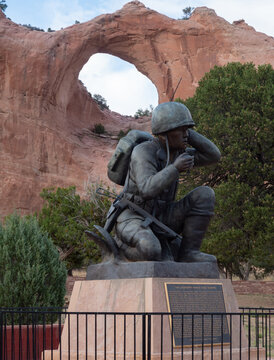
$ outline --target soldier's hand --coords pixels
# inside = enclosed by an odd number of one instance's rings
[[[179,172],[183,172],[188,170],[192,168],[194,165],[194,156],[192,156],[186,153],[182,153],[184,154],[179,155],[173,163],[175,167],[176,167]]]

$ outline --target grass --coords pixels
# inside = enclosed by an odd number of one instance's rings
[[[250,347],[267,347],[267,353],[269,354],[271,348],[271,354],[274,354],[274,338],[269,335],[274,333],[274,321],[273,316],[268,317],[263,315],[258,317],[256,316],[244,316],[244,323],[245,333],[250,343]],[[269,339],[271,342],[271,344],[268,343]]]
[[[236,294],[236,296],[238,303],[239,307],[254,307],[259,308],[257,307],[270,308],[274,308],[274,296],[270,294],[248,294],[244,295],[240,294]]]

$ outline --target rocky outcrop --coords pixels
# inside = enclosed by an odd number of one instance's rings
[[[251,62],[257,64],[274,63],[273,38],[258,32],[241,21],[231,24],[216,15],[214,11],[204,7],[197,8],[189,20],[174,20],[147,8],[139,1],[132,1],[115,13],[98,16],[92,20],[57,31],[48,33],[33,31],[12,22],[0,11],[0,184],[0,215],[2,216],[18,209],[28,212],[38,210],[41,202],[39,194],[42,188],[48,186],[67,186],[74,183],[81,192],[87,179],[94,182],[100,178],[106,179],[106,164],[116,143],[112,137],[95,137],[91,130],[96,123],[102,123],[110,134],[116,134],[121,129],[138,127],[147,129],[148,123],[136,123],[134,119],[129,117],[125,118],[108,111],[101,111],[78,79],[79,71],[92,55],[99,52],[115,55],[135,65],[137,69],[149,78],[157,88],[160,103],[169,99],[182,75],[182,80],[175,96],[185,98],[193,94],[200,78],[215,65],[223,65],[230,61]]]

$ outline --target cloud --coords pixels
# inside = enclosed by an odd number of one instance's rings
[[[215,10],[217,14],[230,22],[236,20],[243,19],[257,30],[273,36],[273,17],[271,16],[274,12],[274,4],[273,0],[262,0],[259,4],[257,0],[191,0],[183,2],[180,0],[174,0],[170,1],[164,0],[141,0],[145,6],[175,19],[177,19],[183,16],[182,10],[188,6],[197,7],[202,6],[206,6]],[[123,7],[129,1],[125,0],[114,0],[110,1],[106,0],[94,0],[90,1],[86,0],[72,0],[68,1],[60,0],[49,0],[44,3],[44,9],[48,14],[50,21],[50,27],[54,29],[58,29],[72,25],[77,20],[81,22],[90,20],[96,16],[106,13],[111,13]]]
[[[143,2],[146,6],[176,19],[180,18],[183,14],[182,9],[183,9],[189,6],[194,7],[206,6],[206,7],[214,9],[218,16],[220,16],[231,23],[236,20],[243,19],[251,26],[253,26],[257,31],[264,32],[270,36],[274,35],[273,17],[274,9],[274,4],[273,0],[264,0],[260,2],[257,0],[229,0],[231,1],[223,0],[195,0],[182,2],[181,0],[174,0],[170,1],[164,0],[143,0]]]
[[[183,14],[182,9],[188,6],[193,6],[191,0],[189,3],[185,2],[183,2],[180,0],[166,1],[168,0],[145,0],[147,1],[143,1],[144,5],[158,12],[174,18],[176,19],[180,18]]]
[[[111,110],[127,115],[134,115],[136,111],[140,108],[144,109],[149,107],[150,104],[155,107],[158,103],[158,96],[156,88],[149,79],[139,72],[137,70],[134,66],[118,58],[107,54],[96,54],[90,58],[89,62],[84,66],[80,73],[79,77],[83,82],[91,94],[100,94],[105,98]],[[115,67],[116,71],[113,71],[113,67]],[[120,65],[118,70],[118,64]]]
[[[207,0],[207,6],[214,9],[218,15],[224,18],[231,23],[236,20],[243,19],[250,25],[254,27],[256,31],[263,32],[271,36],[274,36],[273,18],[270,14],[274,14],[274,2],[271,0],[263,0],[259,4],[257,0],[230,0],[229,2],[225,1],[215,0]]]
[[[91,19],[97,15],[97,11],[91,7],[85,7],[79,3],[79,0],[73,0],[69,1],[69,7],[66,1],[60,0],[50,0],[44,3],[44,9],[49,15],[50,22],[49,27],[55,30],[59,30],[60,28],[64,28],[68,26],[72,25],[77,21],[83,22]]]

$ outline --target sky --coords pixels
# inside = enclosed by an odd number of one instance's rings
[[[146,109],[151,105],[155,107],[158,103],[158,97],[156,89],[150,80],[136,70],[135,66],[111,55],[103,54],[94,54],[82,69],[78,77],[83,82],[91,94],[100,94],[105,98],[110,109],[124,115],[134,115],[139,108]],[[30,24],[46,30],[50,28],[56,30],[72,25],[76,21],[85,22],[101,14],[110,13],[122,8],[128,1],[124,0],[6,0],[7,8],[5,12],[6,16],[16,23],[23,24]],[[236,20],[243,19],[257,31],[263,32],[270,36],[274,36],[274,0],[268,0],[145,0],[140,1],[146,6],[170,17],[177,19],[183,16],[182,9],[189,6],[193,7],[206,6],[214,10],[220,16],[231,23]]]

